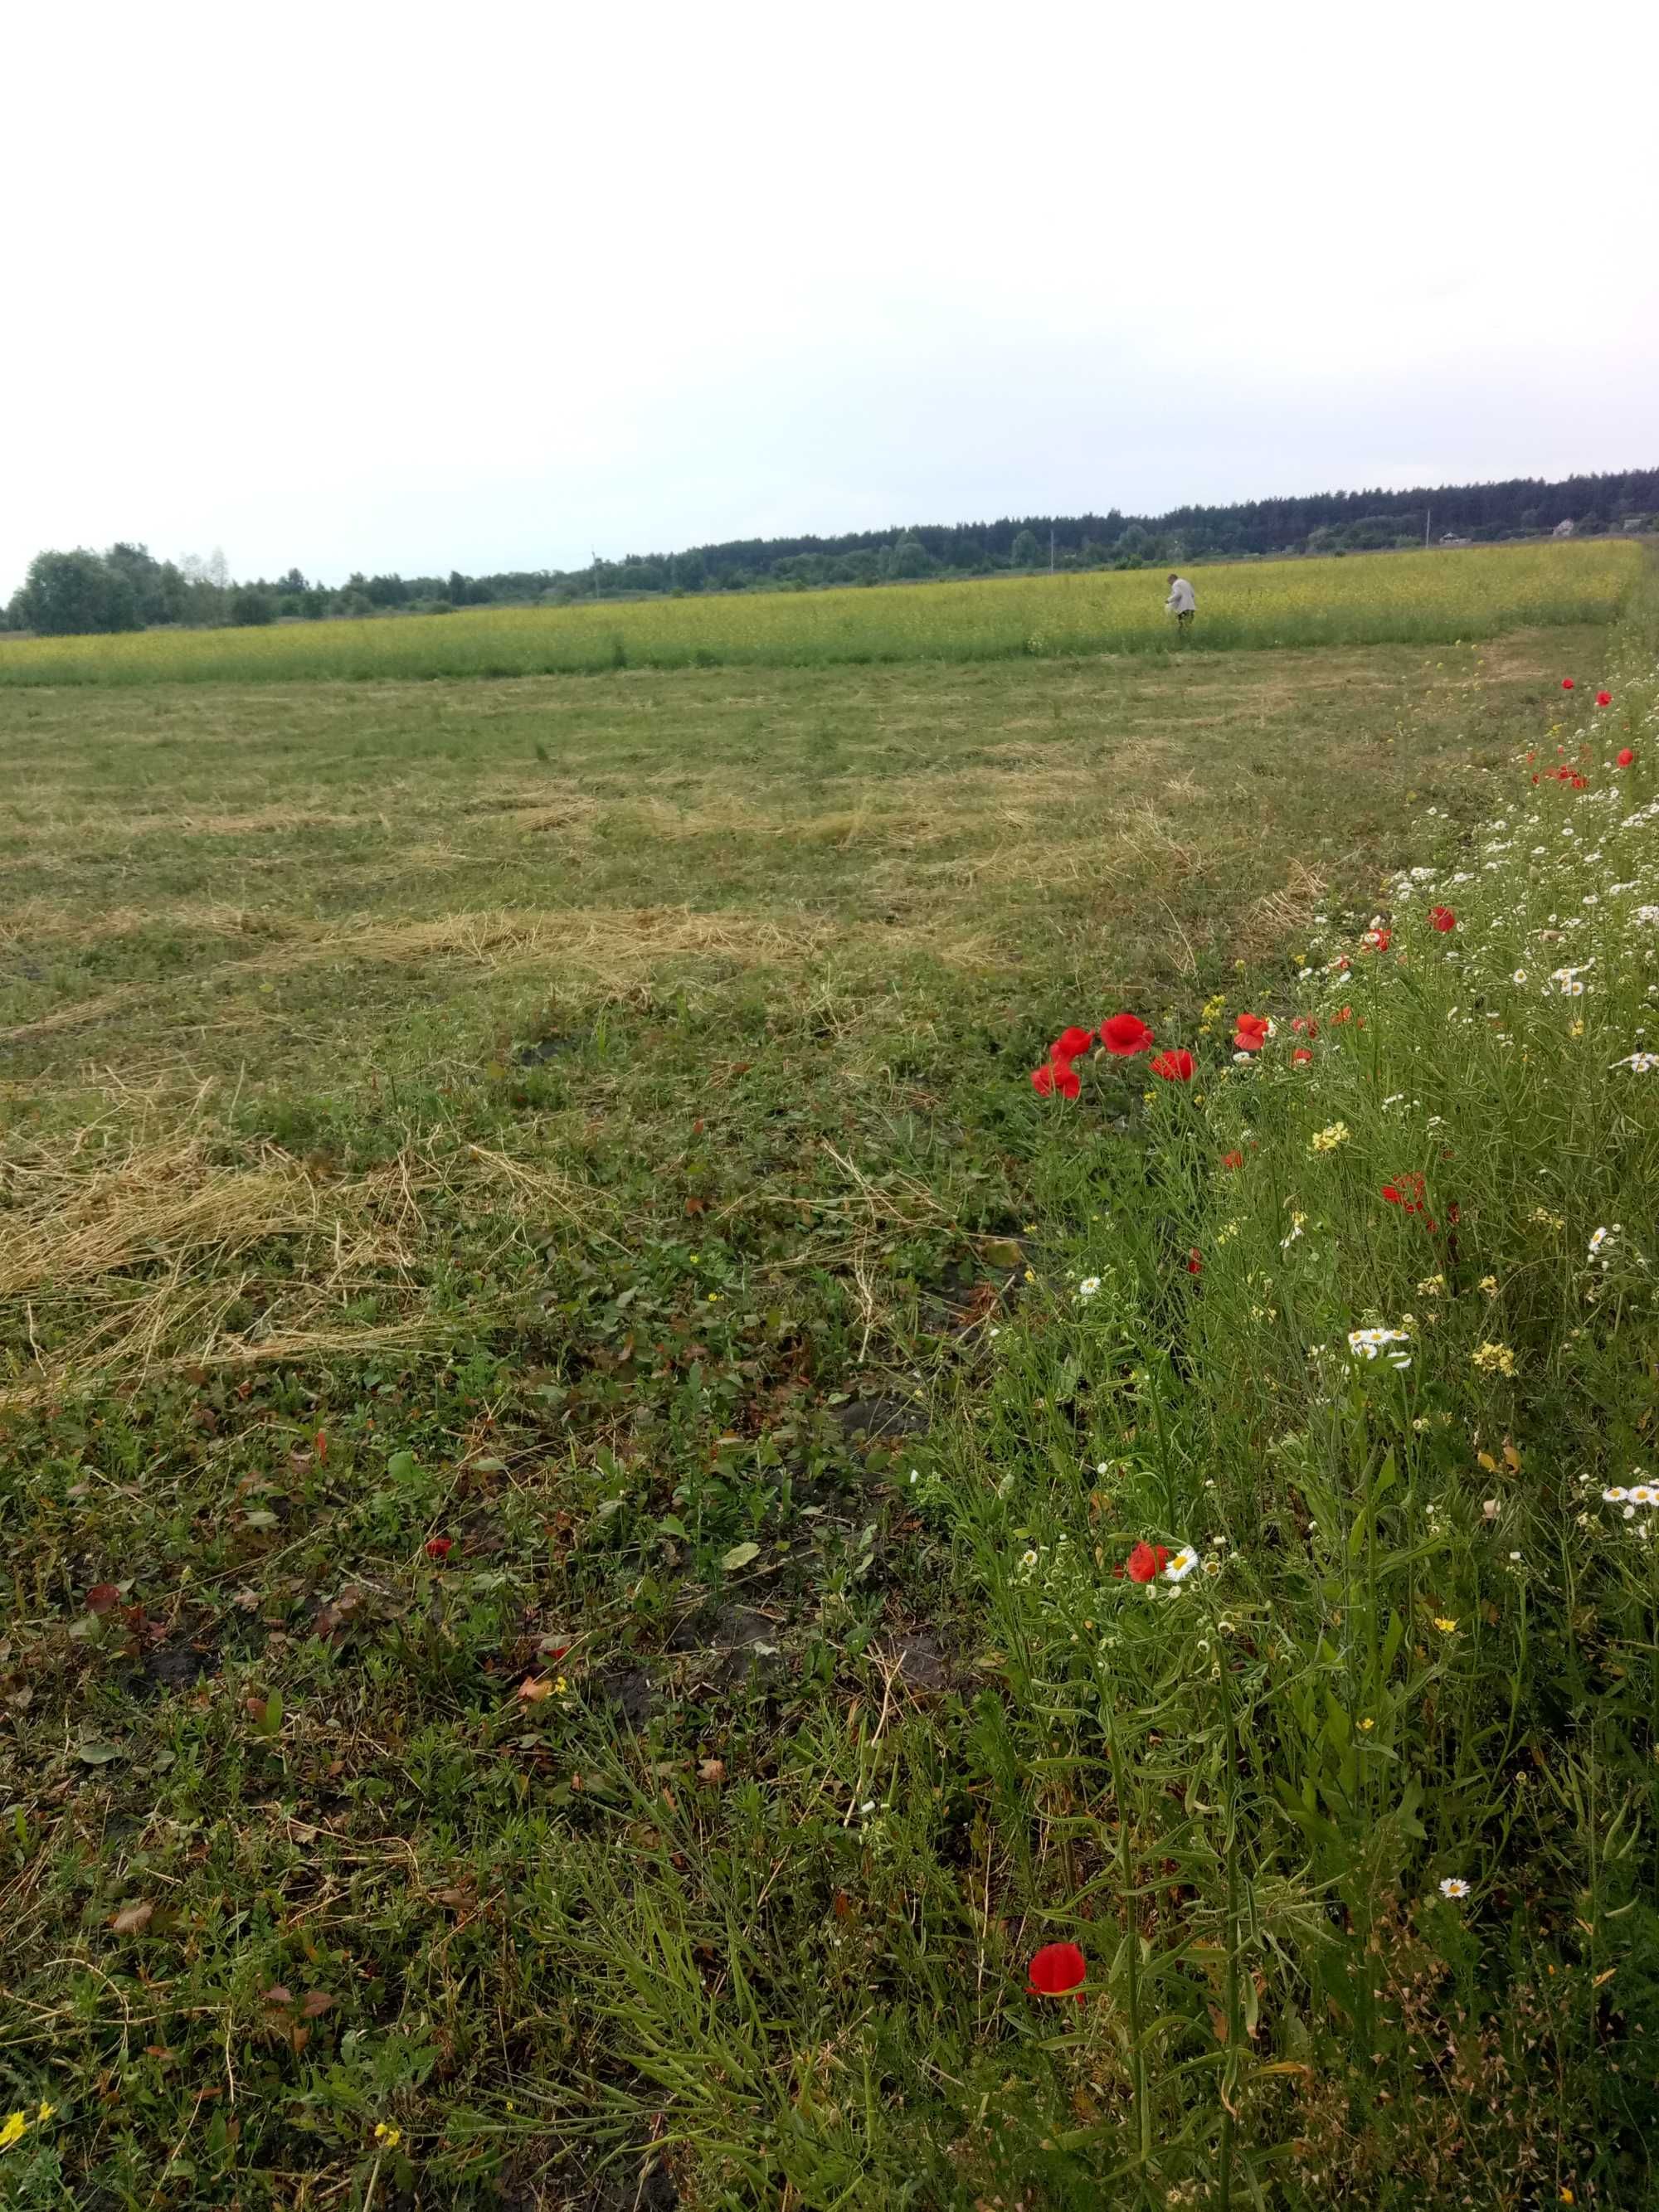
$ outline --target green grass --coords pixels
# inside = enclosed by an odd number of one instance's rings
[[[483,609],[456,615],[112,637],[0,641],[0,684],[220,683],[499,677],[636,667],[799,666],[928,660],[958,661],[1389,643],[1444,644],[1492,636],[1519,626],[1607,621],[1618,611],[1640,574],[1643,555],[1636,544],[1607,541],[1229,564],[1194,569],[1200,612],[1189,635],[1176,641],[1159,575],[1135,572],[932,584],[866,590],[726,595],[535,610]]]
[[[26,2130],[0,2157],[0,2203],[122,2207],[325,2204],[1089,2205],[1643,2203],[1650,2191],[1654,1591],[1647,1548],[1597,1493],[1644,1452],[1654,1401],[1647,1246],[1659,1079],[1609,1065],[1642,1045],[1646,845],[1602,792],[1649,788],[1659,709],[1626,642],[1588,626],[1471,646],[848,670],[640,672],[508,684],[21,691],[1,701],[0,1510],[9,1601],[0,1629],[0,2104]],[[1200,1059],[1191,1092],[1123,1066],[1089,1066],[1076,1107],[1037,1100],[1026,1078],[1062,1025],[1127,1006]],[[1639,756],[1622,772],[1597,732],[1581,793],[1510,768],[1613,671],[1611,725]],[[1152,1594],[1113,1575],[1138,1538],[1229,1560]],[[1055,1937],[1088,1954],[1082,2007],[1026,1997],[1024,1961]],[[1351,1363],[1345,1331],[1414,1314],[1410,1370]],[[1259,1071],[1232,1066],[1230,1018],[1249,1006],[1282,1021]],[[1595,956],[1591,994],[1544,998],[1536,971]],[[1419,1172],[1437,1230],[1379,1195]],[[1397,929],[1385,957],[1358,948],[1379,898]],[[1319,1023],[1310,1067],[1289,1065],[1294,1012]],[[1382,890],[1382,871],[1423,860],[1435,884]],[[1587,1265],[1590,1230],[1619,1220],[1608,1270]]]

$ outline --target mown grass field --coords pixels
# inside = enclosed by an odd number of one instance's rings
[[[1142,571],[819,592],[721,595],[549,609],[484,609],[443,616],[97,638],[0,640],[0,684],[210,683],[496,677],[640,667],[830,665],[916,660],[974,661],[1176,650],[1161,576]],[[1632,589],[1644,556],[1630,543],[1592,541],[1194,568],[1200,617],[1178,648],[1184,653],[1337,644],[1443,643],[1486,638],[1520,626],[1610,620]]]
[[[0,2203],[123,2206],[1001,2206],[1645,2203],[1653,2085],[1653,1582],[1633,1533],[1581,1488],[1645,1452],[1653,1393],[1644,1232],[1659,1086],[1608,1063],[1640,1046],[1643,838],[1609,815],[1659,739],[1639,622],[1510,632],[1487,643],[884,667],[641,670],[498,683],[25,688],[0,697]],[[1027,1080],[1063,1024],[1123,1006],[1197,1057],[1190,1086],[1103,1060],[1071,1106]],[[1579,807],[1603,902],[1565,933],[1559,866],[1499,855],[1516,800]],[[1571,743],[1599,681],[1638,760],[1532,789],[1518,751]],[[1546,933],[1602,963],[1580,1001],[1509,986]],[[1342,1360],[1345,1329],[1410,1312],[1413,1369]],[[1027,1995],[1027,1961],[1054,1939],[1085,1951],[1084,2002]],[[1237,1563],[1148,1588],[1116,1576],[1139,1540]],[[1465,916],[1443,939],[1382,872],[1423,860]],[[1255,1006],[1283,1024],[1260,1068],[1233,1066],[1231,1018]],[[1618,1219],[1617,1271],[1586,1274],[1589,1230]],[[1437,1227],[1377,1194],[1420,1171]],[[1379,898],[1397,920],[1386,961],[1359,945]]]

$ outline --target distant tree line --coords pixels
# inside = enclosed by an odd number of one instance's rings
[[[485,604],[568,604],[585,599],[750,590],[789,590],[1045,569],[1132,568],[1180,562],[1386,550],[1448,537],[1486,543],[1536,535],[1571,523],[1576,534],[1659,529],[1659,469],[1409,490],[1328,493],[1224,506],[1186,506],[1152,518],[1090,514],[790,538],[739,540],[593,563],[579,570],[521,570],[474,576],[351,575],[337,587],[309,580],[296,567],[277,578],[232,582],[222,555],[159,561],[142,544],[39,554],[0,620],[0,626],[50,635],[133,629],[159,624],[251,625],[285,619],[360,617],[397,611],[442,612]]]

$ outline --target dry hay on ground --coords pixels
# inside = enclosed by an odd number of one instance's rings
[[[547,1156],[525,1160],[479,1146],[419,1140],[368,1174],[341,1175],[269,1144],[239,1144],[198,1128],[131,1141],[125,1149],[58,1152],[40,1145],[0,1159],[0,1408],[138,1383],[157,1373],[290,1363],[441,1343],[453,1326],[426,1291],[425,1261],[445,1249],[457,1218],[489,1223],[505,1243],[543,1236],[552,1214],[587,1243],[623,1248],[627,1231],[604,1194],[575,1181]],[[838,1268],[854,1284],[868,1340],[882,1302],[873,1253],[883,1238],[946,1218],[941,1202],[912,1177],[873,1180],[827,1145],[801,1189],[767,1191],[744,1202],[795,1214],[811,1243],[778,1272],[809,1265]],[[511,1316],[473,1308],[466,1325],[474,1329]]]

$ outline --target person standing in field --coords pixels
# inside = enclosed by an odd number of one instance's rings
[[[1195,596],[1192,584],[1176,572],[1170,572],[1168,581],[1170,588],[1166,603],[1166,611],[1175,615],[1178,630],[1184,633],[1192,624],[1195,612]]]

